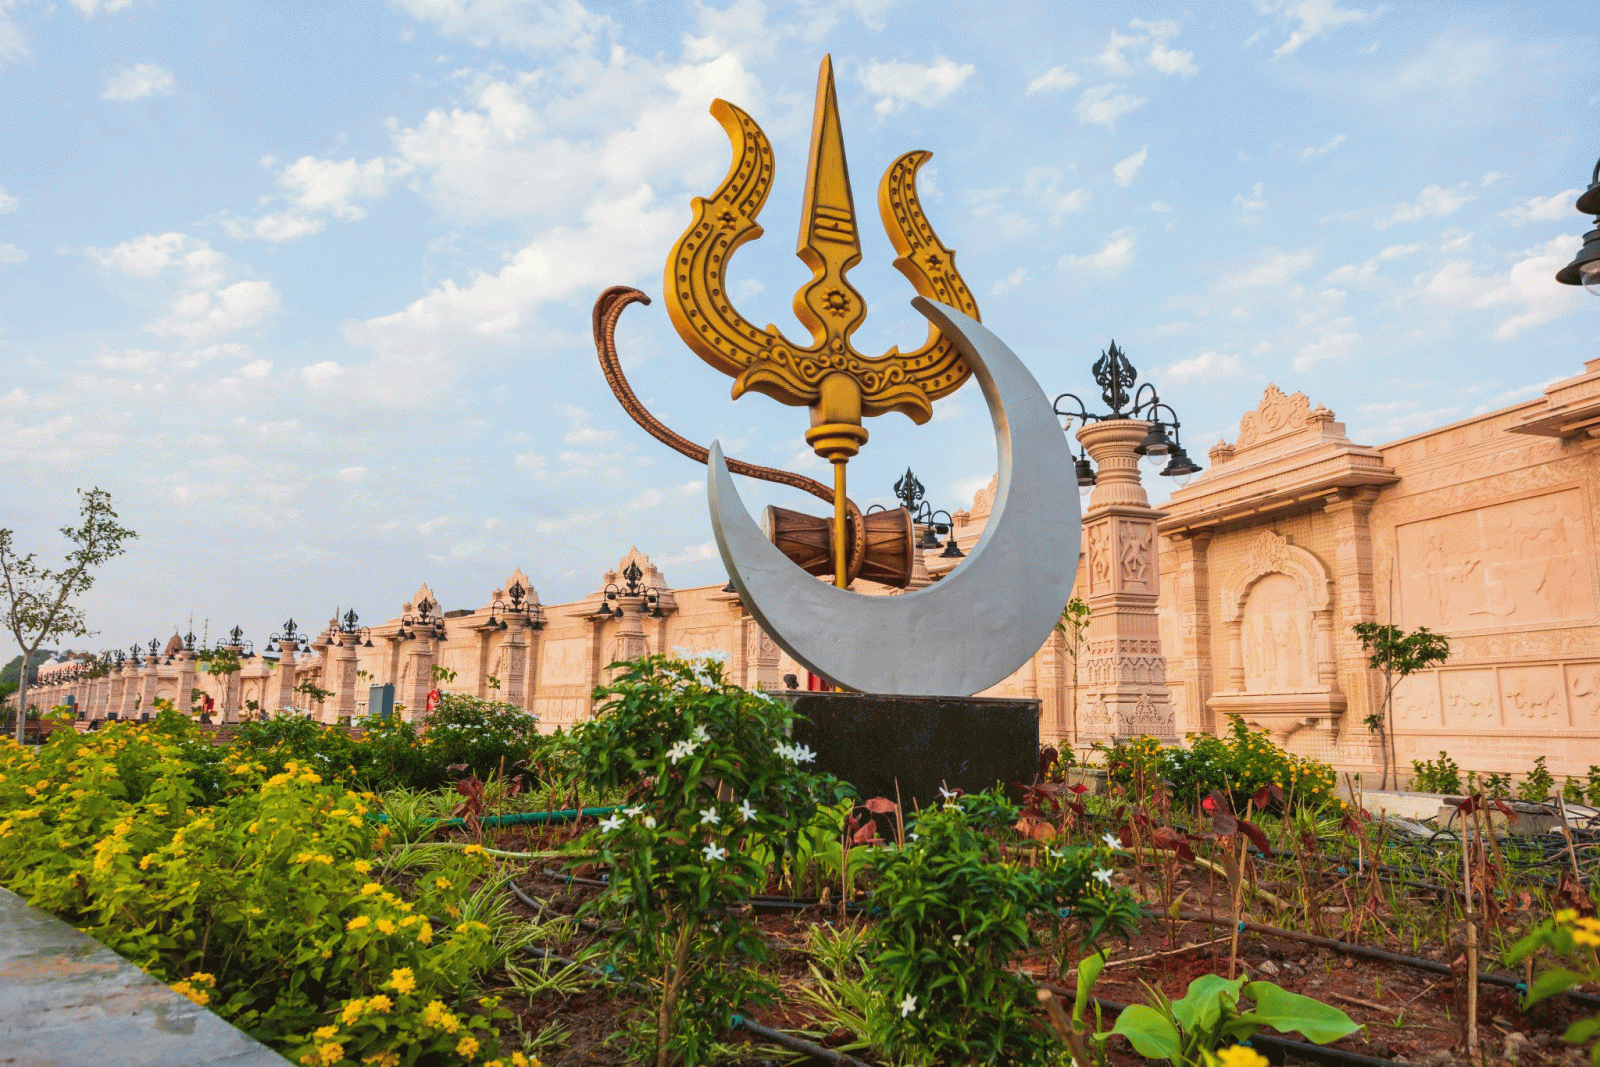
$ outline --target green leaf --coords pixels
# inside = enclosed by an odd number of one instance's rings
[[[1183,998],[1171,1004],[1172,1015],[1190,1037],[1209,1034],[1218,1026],[1225,1008],[1236,1006],[1245,978],[1229,980],[1217,975],[1202,975],[1191,982]]]
[[[1585,980],[1583,975],[1564,968],[1555,968],[1539,975],[1531,986],[1525,1003],[1531,1005],[1554,994],[1564,992],[1576,984]]]
[[[1577,1045],[1585,1042],[1600,1032],[1600,1016],[1575,1021],[1562,1036],[1562,1040],[1567,1043]]]
[[[1121,1012],[1109,1034],[1097,1034],[1096,1039],[1103,1039],[1111,1034],[1118,1034],[1125,1037],[1142,1056],[1166,1059],[1175,1064],[1179,1062],[1181,1055],[1180,1035],[1172,1023],[1151,1007],[1136,1004],[1126,1008]]]
[[[1244,993],[1256,1002],[1256,1009],[1244,1016],[1283,1032],[1298,1032],[1315,1044],[1325,1044],[1353,1033],[1361,1027],[1340,1010],[1308,997],[1284,990],[1270,982],[1258,981],[1244,985]]]

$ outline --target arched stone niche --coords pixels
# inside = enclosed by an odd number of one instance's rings
[[[1336,732],[1346,704],[1338,689],[1333,637],[1333,580],[1319,558],[1269,529],[1259,534],[1222,589],[1220,613],[1228,644],[1227,687],[1214,695],[1209,704],[1220,715],[1239,714],[1250,724],[1270,729],[1283,745],[1289,736],[1305,726]]]

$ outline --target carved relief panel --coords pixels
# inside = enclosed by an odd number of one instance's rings
[[[585,638],[569,638],[547,641],[542,648],[539,683],[541,687],[555,685],[583,685],[589,682],[589,640]]]
[[[1580,490],[1576,487],[1408,523],[1396,529],[1401,608],[1407,628],[1423,625],[1446,632],[1540,625],[1590,618],[1595,612],[1592,548]]]
[[[1136,593],[1155,594],[1158,590],[1154,545],[1155,527],[1153,522],[1119,518],[1116,542],[1118,555],[1117,565],[1118,591]]]
[[[1283,693],[1300,691],[1315,687],[1317,676],[1311,609],[1305,591],[1295,579],[1284,573],[1270,573],[1256,581],[1248,591],[1241,622],[1246,692]]]
[[[1089,578],[1089,592],[1091,596],[1103,595],[1112,592],[1112,561],[1110,557],[1110,521],[1101,521],[1085,527],[1086,549]]]

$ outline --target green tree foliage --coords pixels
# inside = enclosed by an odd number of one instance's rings
[[[81,609],[72,602],[93,585],[95,568],[124,552],[123,542],[138,535],[119,524],[109,493],[96,487],[86,492],[79,490],[81,525],[61,527],[61,532],[72,546],[61,568],[42,567],[34,553],[18,554],[11,529],[0,529],[0,616],[28,662],[46,641],[90,634]],[[22,677],[17,700],[16,739],[23,740],[28,678]]]
[[[1391,769],[1398,771],[1393,750],[1393,720],[1392,699],[1395,686],[1400,680],[1426,668],[1442,665],[1449,657],[1449,637],[1422,627],[1408,634],[1395,625],[1364,622],[1355,624],[1352,629],[1368,656],[1368,667],[1383,673],[1384,687],[1380,706],[1364,719],[1369,729],[1379,734],[1383,763],[1383,779],[1380,788],[1388,788]]]

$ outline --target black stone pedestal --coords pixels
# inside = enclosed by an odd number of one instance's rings
[[[895,799],[897,780],[900,797],[906,812],[936,803],[941,785],[971,793],[986,790],[998,783],[1032,783],[1037,770],[1039,701],[1027,699],[886,696],[830,692],[791,692],[784,694],[799,714],[793,730],[794,741],[810,747],[818,757],[807,769],[831,773],[854,786],[863,800],[877,796]]]

